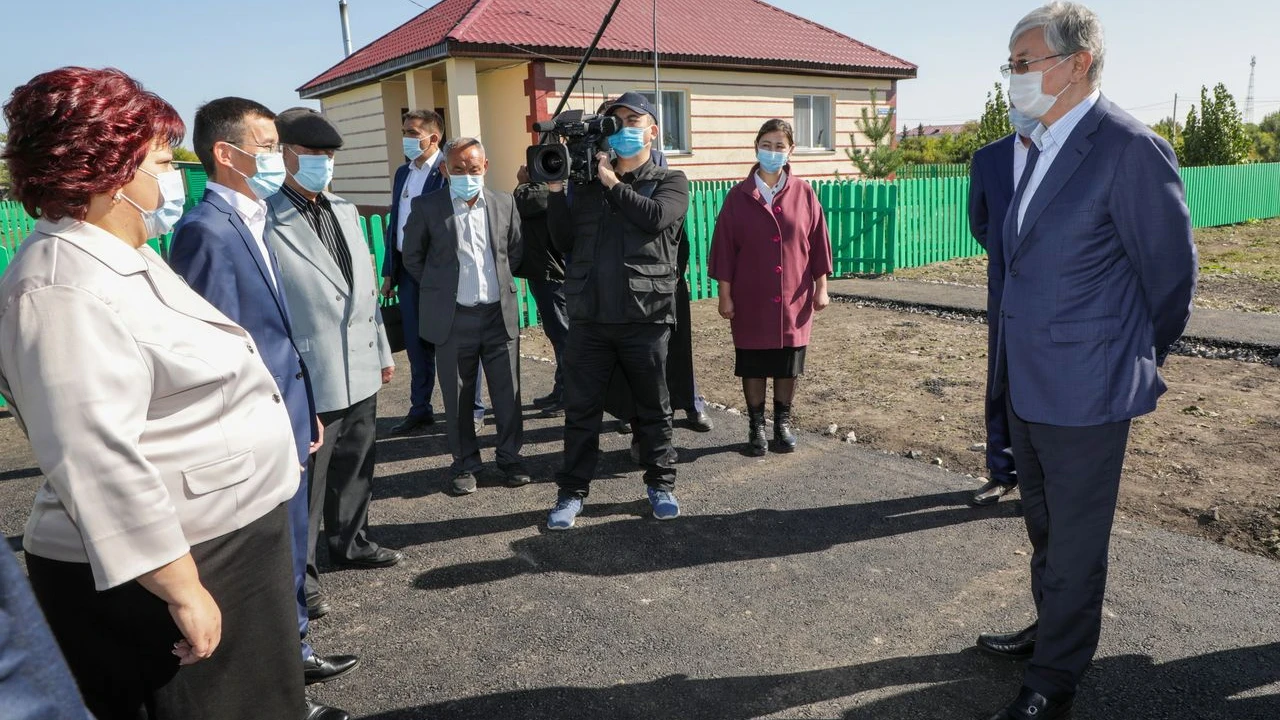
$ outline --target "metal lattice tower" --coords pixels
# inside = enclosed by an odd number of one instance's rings
[[[1250,74],[1244,110],[1244,119],[1245,123],[1253,123],[1254,110],[1255,88],[1256,56],[1252,56],[1250,64]]]

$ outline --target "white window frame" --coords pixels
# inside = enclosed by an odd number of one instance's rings
[[[796,149],[802,151],[831,151],[835,150],[834,131],[834,119],[835,99],[832,95],[818,94],[798,94],[793,96],[793,115],[792,119],[796,136]],[[822,145],[813,144],[813,137],[803,138],[799,135],[803,126],[795,121],[798,101],[802,98],[808,98],[809,128],[809,134],[813,135],[814,123],[814,98],[824,98],[827,105],[825,123],[826,136]]]
[[[673,96],[677,96],[674,104],[679,110],[682,126],[680,135],[677,139],[681,147],[669,147],[666,141],[667,129],[670,125],[665,116],[666,112],[669,108],[665,106],[659,107],[655,101],[653,91],[643,91],[639,92],[664,115],[660,124],[660,130],[663,135],[661,142],[661,148],[664,153],[684,155],[691,154],[690,140],[691,134],[689,120],[688,92],[683,89],[672,89],[662,88],[661,92],[665,98],[669,99]]]

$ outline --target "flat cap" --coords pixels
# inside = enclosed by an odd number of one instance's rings
[[[335,125],[314,109],[303,107],[294,107],[277,114],[275,121],[280,143],[285,144],[297,145],[312,149],[322,150],[339,149],[343,144],[343,138]]]

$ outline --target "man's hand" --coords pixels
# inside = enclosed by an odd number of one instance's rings
[[[518,184],[527,184],[531,182],[526,165],[521,165],[518,169],[516,175]]]
[[[394,373],[394,366],[389,366],[381,369],[381,376],[382,384],[387,384],[392,380]]]
[[[317,414],[315,418],[315,424],[317,431],[317,439],[309,444],[309,453],[312,454],[316,453],[324,444],[324,427]]]
[[[718,303],[718,312],[725,320],[732,320],[734,316],[735,312],[734,304],[732,298],[727,295],[722,294],[719,298]]]
[[[381,296],[387,299],[393,299],[395,295],[395,287],[390,277],[384,277],[381,289]]]
[[[619,183],[620,181],[611,164],[608,153],[601,152],[596,155],[598,162],[597,175],[601,183],[606,189],[610,189]]]

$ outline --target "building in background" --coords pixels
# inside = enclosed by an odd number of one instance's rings
[[[303,99],[319,99],[323,112],[339,126],[348,143],[337,157],[334,191],[363,206],[386,204],[392,170],[401,163],[400,114],[410,108],[437,109],[446,120],[446,136],[478,136],[487,146],[492,187],[511,190],[528,145],[536,141],[531,123],[550,118],[611,0],[444,0],[305,83],[297,90]],[[916,65],[758,0],[665,0],[657,7],[663,143],[669,162],[695,180],[743,178],[754,158],[752,143],[759,126],[772,116],[793,120],[798,148],[792,162],[808,178],[855,173],[845,153],[856,133],[855,122],[875,91],[881,108],[896,108],[897,81],[916,77]],[[593,111],[603,99],[630,89],[651,93],[654,88],[652,4],[632,1],[619,7],[568,106]]]

